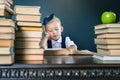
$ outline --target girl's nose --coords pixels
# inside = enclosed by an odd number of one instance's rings
[[[54,31],[53,29],[53,33],[56,33],[55,29]]]

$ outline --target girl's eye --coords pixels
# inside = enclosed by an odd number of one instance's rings
[[[52,30],[48,30],[48,32],[52,32]]]
[[[51,30],[47,32],[53,32]]]
[[[54,29],[57,30],[59,29]]]

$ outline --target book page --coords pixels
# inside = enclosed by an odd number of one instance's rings
[[[44,49],[47,50],[61,50],[65,48],[46,48],[48,49]]]

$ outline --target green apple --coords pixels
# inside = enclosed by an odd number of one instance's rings
[[[110,11],[106,11],[102,13],[101,18],[102,23],[105,24],[114,23],[116,20],[116,14],[114,12]]]

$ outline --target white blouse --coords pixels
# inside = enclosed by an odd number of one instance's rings
[[[60,37],[57,41],[53,40],[51,40],[52,42],[52,48],[61,48],[62,46],[61,47],[62,37]],[[66,48],[70,47],[71,45],[75,45],[77,49],[77,45],[68,37],[67,38],[66,36],[65,41]],[[47,49],[48,48],[46,43],[45,49]]]

